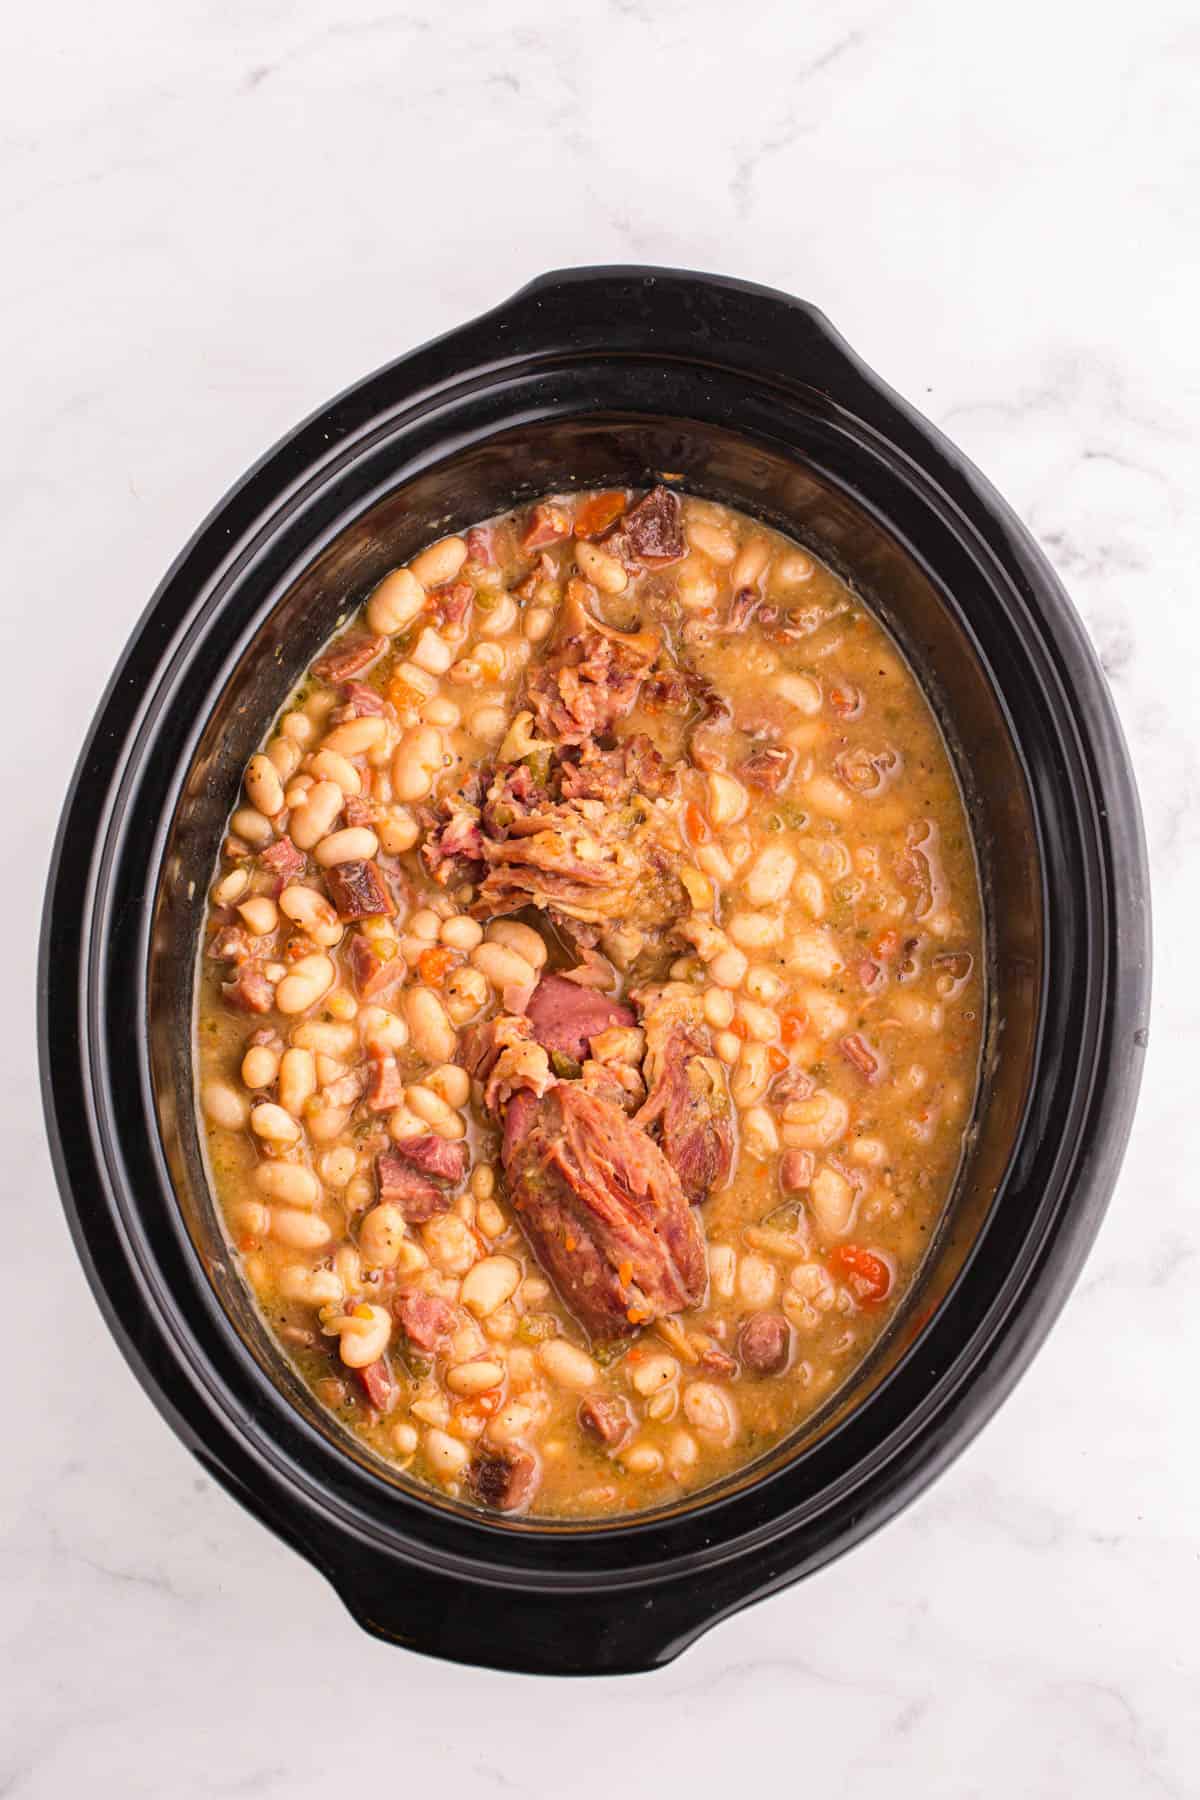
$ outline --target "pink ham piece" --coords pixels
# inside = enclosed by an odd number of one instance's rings
[[[383,716],[386,711],[385,702],[382,695],[367,685],[359,682],[349,681],[343,685],[343,701],[355,716]]]
[[[373,1363],[356,1371],[369,1405],[377,1411],[385,1415],[393,1409],[399,1397],[399,1389],[386,1356],[382,1356]]]
[[[377,1157],[377,1183],[380,1203],[396,1206],[407,1223],[423,1223],[449,1209],[452,1197],[450,1191],[416,1168],[396,1151],[385,1151]]]
[[[526,1010],[536,1040],[551,1053],[557,1052],[581,1063],[588,1057],[591,1038],[614,1026],[630,1027],[636,1023],[633,1010],[592,988],[581,986],[562,975],[553,973],[542,977],[529,1000]]]
[[[360,673],[378,659],[387,646],[388,640],[382,636],[359,636],[344,638],[328,653],[313,663],[311,673],[315,678],[333,683],[340,683]]]
[[[259,855],[259,864],[277,877],[280,884],[280,890],[303,872],[306,866],[306,857],[295,845],[289,836],[283,835]]]
[[[468,1159],[467,1149],[461,1141],[453,1141],[431,1134],[398,1140],[394,1146],[395,1154],[424,1173],[454,1184],[460,1183],[466,1174]]]
[[[414,1289],[401,1292],[396,1298],[393,1310],[401,1330],[415,1348],[426,1353],[433,1351],[440,1340],[453,1329],[456,1318],[455,1309],[444,1299]]]

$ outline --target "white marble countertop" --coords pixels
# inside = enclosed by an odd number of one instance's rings
[[[0,458],[6,572],[1,653],[24,671],[32,638],[51,680],[8,681],[3,924],[21,1003],[1,1041],[9,1442],[0,1464],[0,1793],[8,1800],[271,1797],[428,1790],[464,1799],[564,1787],[578,1800],[651,1788],[951,1800],[1148,1800],[1200,1790],[1197,1375],[1200,1371],[1193,1059],[1200,1050],[1200,964],[1187,947],[1200,884],[1200,614],[1200,332],[1200,24],[1191,0],[1149,0],[1121,11],[1072,0],[984,9],[938,0],[723,4],[718,0],[370,5],[69,0],[54,10],[8,7],[0,33],[6,423]],[[43,1143],[33,1057],[31,945],[54,820],[82,734],[119,648],[172,555],[232,478],[292,423],[350,380],[556,265],[636,260],[726,270],[820,303],[860,352],[979,461],[1045,544],[1079,605],[1111,678],[1142,784],[1157,889],[1158,999],[1142,1108],[1117,1197],[1075,1297],[1018,1393],[938,1486],[879,1537],[812,1581],[734,1619],[657,1677],[569,1685],[459,1670],[382,1647],[358,1632],[326,1583],[215,1488],[163,1425],[111,1343],[72,1254]]]

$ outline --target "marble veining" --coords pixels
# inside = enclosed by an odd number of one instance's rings
[[[0,1798],[320,1800],[345,1788],[479,1797],[536,1794],[811,1792],[829,1800],[1155,1800],[1200,1792],[1196,1245],[1195,1076],[1200,1030],[1195,894],[1200,890],[1200,510],[1199,24],[1192,0],[1153,0],[1119,13],[1074,0],[982,10],[943,0],[751,0],[564,0],[562,5],[306,0],[193,5],[68,0],[52,14],[10,6],[0,24],[0,208],[6,251],[0,306],[9,417],[0,450],[6,690],[4,926],[18,1002],[0,1045],[4,1130],[7,1452],[0,1461]],[[1157,992],[1142,1106],[1117,1197],[1068,1309],[1013,1399],[931,1492],[887,1530],[815,1579],[727,1622],[667,1669],[644,1679],[555,1685],[442,1666],[374,1644],[356,1629],[324,1581],[227,1499],[161,1423],[109,1339],[73,1256],[41,1135],[33,1054],[31,945],[56,814],[82,735],[117,653],[164,568],[225,487],[284,430],[360,373],[498,300],[543,268],[630,259],[726,270],[801,294],[822,306],[859,352],[976,460],[1038,536],[1073,597],[1110,678],[1139,775],[1156,886]]]

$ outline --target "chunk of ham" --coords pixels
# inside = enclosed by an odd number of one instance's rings
[[[594,1394],[585,1396],[580,1403],[577,1416],[581,1429],[595,1440],[610,1448],[620,1445],[633,1429],[633,1419],[627,1403],[620,1397]]]
[[[370,1407],[385,1415],[393,1409],[399,1397],[399,1388],[386,1355],[368,1365],[355,1371]]]
[[[563,507],[543,501],[532,508],[521,540],[521,550],[527,554],[568,537],[572,529],[570,516]]]
[[[663,1152],[693,1204],[704,1202],[713,1187],[723,1184],[729,1174],[733,1153],[732,1110],[723,1067],[713,1054],[709,1030],[695,1015],[690,1003],[651,991],[638,997],[647,1039],[645,1074],[648,1092],[646,1103],[636,1115],[636,1123],[646,1128],[657,1125]]]
[[[433,1351],[439,1342],[453,1329],[456,1319],[455,1309],[445,1299],[414,1289],[401,1291],[394,1302],[393,1311],[400,1328],[410,1343],[417,1349],[426,1353]]]
[[[407,973],[407,965],[401,955],[386,959],[373,943],[356,932],[350,940],[348,956],[351,976],[357,993],[362,1000],[376,998],[397,982],[403,980]]]
[[[540,1472],[538,1463],[532,1452],[514,1447],[481,1446],[476,1452],[467,1471],[467,1484],[477,1501],[493,1510],[511,1514],[526,1511],[539,1486]]]
[[[278,878],[279,891],[303,872],[306,866],[306,857],[295,845],[290,836],[284,835],[259,854],[259,865]]]
[[[376,1162],[379,1202],[395,1205],[408,1223],[423,1223],[449,1209],[452,1196],[446,1187],[417,1168],[396,1150],[381,1152]]]
[[[739,1355],[744,1366],[755,1375],[769,1376],[781,1373],[787,1366],[791,1352],[791,1328],[787,1320],[780,1314],[772,1312],[760,1312],[749,1317],[742,1326],[738,1341]]]
[[[656,1319],[700,1302],[707,1280],[704,1236],[676,1175],[658,1147],[615,1106],[588,1093],[579,1082],[559,1081],[539,1100],[525,1098],[523,1128],[506,1153],[509,1190],[515,1212],[541,1264],[582,1327],[597,1339],[627,1336]]]
[[[234,1010],[249,1013],[263,1014],[272,1010],[274,1002],[274,989],[259,963],[251,961],[242,963],[234,980],[222,984],[222,993],[225,1004]]]
[[[312,664],[313,677],[333,683],[340,683],[359,674],[380,657],[387,646],[387,637],[358,635],[344,638],[325,655]]]
[[[367,917],[392,916],[397,909],[375,863],[369,860],[343,862],[325,870],[326,888],[341,920],[352,921]]]
[[[365,1103],[370,1111],[389,1111],[400,1105],[404,1098],[405,1086],[396,1057],[389,1055],[371,1055]]]
[[[795,762],[794,753],[781,746],[766,746],[755,750],[741,763],[737,772],[743,781],[763,792],[770,793],[778,792],[789,780]]]
[[[562,609],[559,640],[551,651],[527,678],[527,696],[539,733],[561,745],[577,745],[605,733],[633,708],[642,682],[658,655],[661,640],[652,630],[626,634],[602,623],[587,609],[585,584],[569,583]]]
[[[679,494],[660,485],[654,488],[623,517],[620,528],[638,559],[654,566],[662,566],[681,559],[686,553]]]
[[[632,1009],[591,988],[572,982],[563,975],[552,973],[543,976],[534,990],[526,1010],[536,1039],[552,1054],[558,1052],[581,1064],[589,1055],[591,1039],[613,1026],[633,1026],[636,1021]]]
[[[467,1169],[468,1151],[463,1141],[446,1139],[432,1133],[396,1140],[393,1153],[425,1174],[456,1185],[463,1180]]]
[[[383,696],[367,685],[356,681],[348,681],[343,685],[342,696],[344,704],[356,716],[383,716],[387,710]]]

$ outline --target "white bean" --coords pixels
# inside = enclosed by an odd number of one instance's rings
[[[212,1078],[205,1082],[202,1091],[202,1099],[205,1113],[211,1122],[225,1129],[235,1130],[243,1128],[247,1121],[249,1109],[246,1099],[229,1083],[218,1078]]]
[[[429,988],[418,986],[407,990],[403,997],[404,1010],[412,1047],[426,1062],[435,1065],[447,1063],[453,1059],[457,1043],[457,1033],[448,1019],[439,997]]]
[[[782,845],[769,845],[760,852],[745,877],[744,884],[747,897],[753,906],[758,907],[771,904],[784,898],[791,887],[797,868],[797,858]]]
[[[283,810],[284,802],[283,788],[277,769],[267,756],[260,753],[250,758],[246,771],[244,782],[246,794],[252,806],[267,817],[273,817]]]
[[[743,910],[732,914],[728,919],[726,928],[729,936],[738,947],[744,950],[756,950],[766,948],[778,941],[782,935],[782,921],[781,916]]]
[[[235,811],[229,823],[234,834],[255,849],[263,849],[272,841],[273,832],[270,820],[256,808],[242,807]]]
[[[411,659],[418,667],[435,676],[443,674],[449,669],[454,660],[454,652],[444,638],[432,626],[427,626],[422,631],[411,653]]]
[[[437,772],[443,765],[445,752],[442,734],[436,727],[421,725],[407,731],[396,749],[392,765],[392,784],[395,798],[403,803],[424,799],[430,792]]]
[[[270,1236],[293,1249],[316,1250],[329,1243],[332,1236],[332,1230],[328,1223],[311,1212],[283,1207],[271,1208]]]
[[[347,796],[359,796],[362,790],[362,780],[358,770],[348,758],[337,751],[324,748],[313,757],[310,765],[311,771],[319,780],[329,780],[337,784]]]
[[[467,558],[467,548],[464,538],[457,536],[449,536],[436,542],[411,559],[409,566],[412,573],[425,589],[441,586],[451,580],[458,574]]]
[[[298,960],[280,982],[276,990],[275,1002],[278,1010],[287,1015],[294,1015],[307,1010],[322,998],[332,984],[335,976],[334,964],[324,954],[314,954]]]
[[[289,825],[290,835],[297,848],[306,851],[313,848],[331,830],[344,805],[345,796],[341,787],[333,781],[321,781],[310,788],[301,804],[292,811]]]
[[[748,801],[745,787],[732,776],[714,771],[707,775],[708,813],[711,824],[717,829],[736,822],[745,814]]]
[[[766,537],[756,536],[749,539],[739,552],[730,572],[730,586],[734,593],[746,587],[756,586],[761,580],[770,559],[771,547]]]
[[[262,1193],[291,1207],[310,1210],[318,1205],[321,1195],[320,1183],[312,1172],[301,1165],[279,1161],[259,1163],[254,1172],[255,1185]]]
[[[701,1435],[727,1446],[732,1440],[736,1430],[736,1416],[732,1401],[728,1395],[712,1383],[696,1381],[688,1385],[683,1394],[683,1407],[687,1419]]]
[[[538,1360],[545,1373],[559,1385],[575,1391],[585,1391],[597,1384],[600,1377],[599,1368],[590,1356],[577,1346],[562,1338],[550,1338],[541,1343],[537,1352]]]
[[[280,1104],[296,1118],[300,1118],[305,1103],[316,1091],[317,1083],[313,1053],[306,1049],[293,1047],[285,1051],[280,1061],[278,1080],[278,1095]]]
[[[323,748],[345,757],[363,754],[379,746],[387,737],[389,728],[386,719],[378,715],[364,715],[343,722],[330,731],[324,741]]]
[[[375,833],[367,827],[345,827],[322,839],[316,847],[314,854],[316,862],[322,867],[333,867],[349,862],[372,860],[378,852],[379,843]]]
[[[769,1063],[767,1046],[759,1043],[746,1043],[742,1048],[741,1056],[730,1080],[730,1090],[735,1103],[742,1109],[756,1105],[764,1096],[769,1085],[772,1071]]]
[[[679,1364],[674,1357],[664,1353],[649,1355],[635,1364],[631,1383],[640,1395],[650,1396],[673,1383],[679,1374]]]
[[[422,1084],[415,1084],[407,1088],[405,1097],[408,1108],[438,1135],[444,1138],[455,1140],[465,1136],[465,1124],[458,1112],[431,1088]]]
[[[504,1378],[504,1365],[492,1360],[480,1359],[457,1364],[448,1371],[445,1378],[447,1387],[453,1392],[462,1396],[472,1396],[489,1391],[500,1385]]]
[[[470,961],[498,991],[510,984],[531,987],[536,980],[536,972],[522,956],[498,943],[486,941],[470,953]]]
[[[775,675],[771,684],[773,691],[804,716],[816,716],[822,709],[822,691],[819,683],[810,676],[791,672]]]
[[[425,593],[421,583],[410,569],[403,568],[393,571],[381,581],[372,593],[368,602],[366,616],[370,630],[379,635],[392,635],[404,629],[414,620],[424,607]]]
[[[365,1264],[370,1267],[384,1269],[394,1267],[399,1258],[403,1241],[406,1235],[406,1223],[399,1208],[386,1202],[374,1207],[363,1216],[359,1231],[359,1249]]]
[[[628,579],[626,571],[620,560],[586,540],[578,540],[575,546],[575,560],[581,574],[602,592],[609,594],[622,593],[626,587]]]
[[[485,1318],[510,1299],[521,1280],[521,1268],[514,1259],[499,1254],[484,1258],[473,1266],[463,1279],[460,1295],[461,1302],[476,1318]]]
[[[545,942],[541,935],[531,927],[510,919],[500,919],[490,923],[486,934],[489,941],[501,945],[517,954],[535,970],[540,970],[546,962],[547,950]]]
[[[454,1063],[438,1066],[426,1076],[424,1085],[431,1090],[452,1108],[460,1108],[466,1105],[470,1096],[470,1078],[463,1067]]]
[[[424,1441],[425,1454],[434,1471],[444,1479],[451,1479],[461,1471],[469,1459],[469,1451],[463,1443],[442,1430],[435,1427],[426,1431]]]
[[[483,930],[477,921],[464,915],[457,915],[444,921],[440,928],[441,941],[449,947],[467,954],[483,941]]]
[[[265,1102],[251,1109],[250,1124],[255,1134],[268,1142],[284,1144],[296,1142],[300,1136],[300,1128],[293,1117],[283,1107],[271,1102]]]
[[[336,946],[344,934],[344,927],[329,901],[313,888],[293,884],[284,889],[279,898],[279,906],[286,916],[301,927],[307,936],[326,948]]]
[[[363,1368],[378,1360],[387,1348],[392,1332],[391,1315],[381,1306],[364,1304],[356,1307],[353,1313],[329,1320],[324,1328],[328,1331],[336,1332],[339,1338],[339,1351],[342,1361],[350,1368]]]
[[[855,1204],[855,1191],[850,1182],[838,1171],[827,1164],[821,1164],[815,1172],[809,1190],[809,1202],[816,1224],[826,1237],[841,1236],[850,1228]]]

